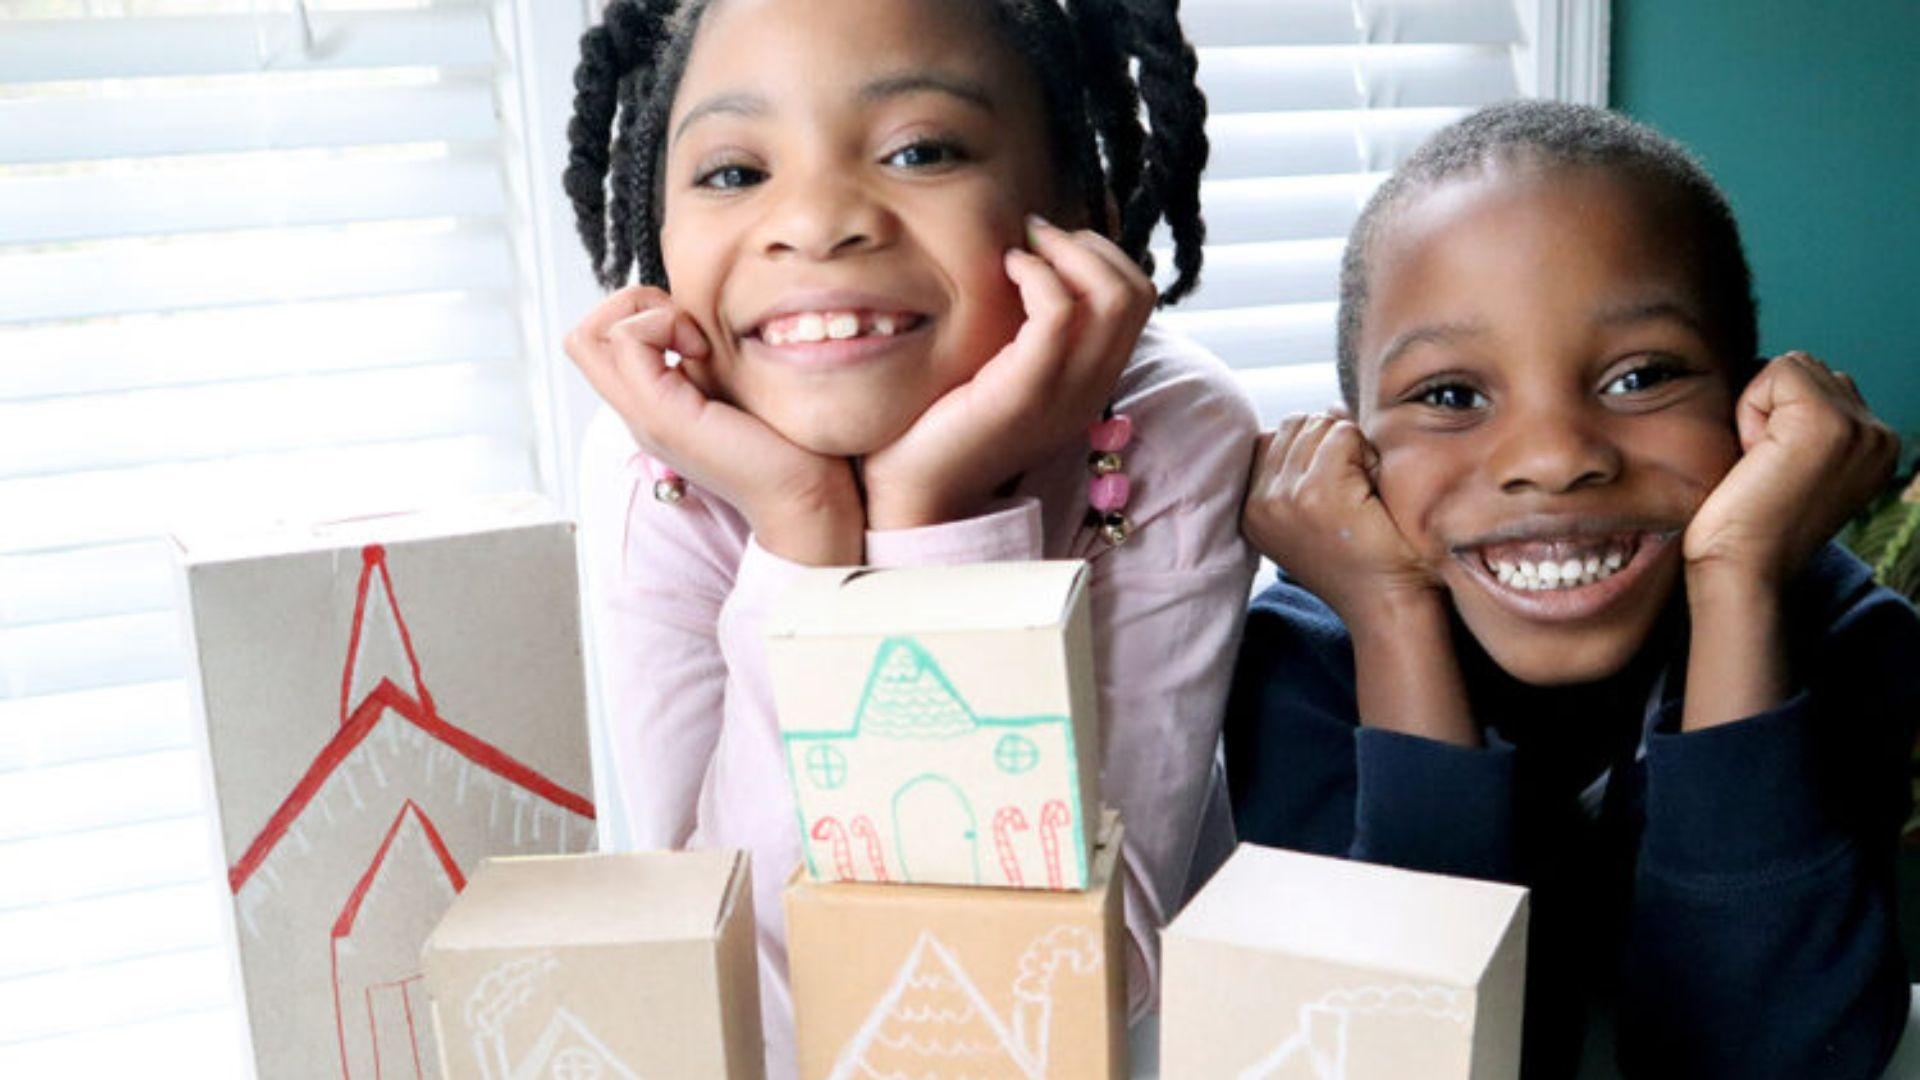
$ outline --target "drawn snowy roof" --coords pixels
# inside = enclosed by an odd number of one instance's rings
[[[970,734],[983,727],[1014,728],[1067,721],[1061,714],[1023,717],[981,717],[974,712],[925,647],[907,636],[882,640],[853,718],[848,728],[836,730],[788,730],[782,732],[784,739],[850,738],[863,735],[940,741]]]
[[[947,1068],[966,1076],[1033,1076],[1035,1072],[1007,1026],[986,1001],[951,951],[930,933],[921,932],[891,984],[838,1058],[830,1080],[911,1075],[942,1075]]]
[[[426,688],[408,628],[395,598],[383,546],[370,544],[362,550],[363,562],[342,682],[341,725],[229,872],[230,889],[236,894],[266,859],[337,769],[389,713],[399,717],[474,764],[531,793],[591,821],[596,815],[590,800],[558,784],[487,741],[444,719]],[[405,675],[413,684],[415,692],[409,695],[384,674],[355,703],[355,691],[372,676],[358,669],[369,613],[384,610],[391,619],[404,655]],[[385,603],[370,606],[369,597],[377,584]]]
[[[548,1024],[535,1044],[512,1072],[510,1080],[536,1080],[548,1076],[600,1076],[610,1080],[639,1080],[638,1075],[612,1052],[578,1016],[563,1007],[556,1007]]]

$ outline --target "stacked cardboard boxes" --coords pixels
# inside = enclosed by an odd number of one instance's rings
[[[768,623],[769,658],[805,860],[784,895],[801,1071],[808,1078],[875,1075],[1057,1077],[1124,1077],[1125,998],[1117,820],[1099,813],[1097,724],[1085,563],[1045,562],[892,570],[823,570],[806,575],[775,610]]]

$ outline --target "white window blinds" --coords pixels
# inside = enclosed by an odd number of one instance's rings
[[[354,516],[484,491],[538,488],[553,469],[541,445],[543,387],[528,326],[530,202],[509,3],[468,0],[5,0],[0,3],[0,1076],[242,1075],[239,1019],[223,937],[224,874],[207,821],[165,532],[171,523],[227,513]]]
[[[1237,370],[1269,423],[1286,410],[1322,407],[1338,399],[1332,367],[1339,259],[1346,235],[1371,192],[1428,134],[1479,106],[1522,94],[1523,6],[1512,0],[1183,0],[1182,18],[1199,52],[1201,81],[1210,101],[1212,156],[1202,194],[1209,235],[1201,288],[1163,317],[1168,324],[1198,339]],[[1158,256],[1164,273],[1171,252]]]

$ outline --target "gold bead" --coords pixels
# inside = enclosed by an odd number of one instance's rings
[[[1111,545],[1118,546],[1126,541],[1132,533],[1133,525],[1123,513],[1115,512],[1106,515],[1102,520],[1099,534]]]
[[[1119,472],[1124,469],[1124,460],[1119,453],[1111,452],[1097,452],[1089,456],[1089,467],[1095,476],[1104,476]]]
[[[653,488],[653,497],[659,502],[669,505],[673,505],[682,501],[686,492],[685,482],[678,478],[664,478],[656,481]]]

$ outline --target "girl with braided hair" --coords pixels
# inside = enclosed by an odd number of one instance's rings
[[[1211,869],[1229,829],[1212,768],[1233,648],[1254,562],[1236,527],[1257,421],[1221,363],[1153,326],[1148,240],[1164,224],[1175,249],[1164,303],[1190,292],[1200,271],[1205,103],[1170,0],[617,0],[583,40],[567,189],[607,298],[569,336],[566,349],[607,404],[586,447],[583,523],[601,620],[615,762],[636,842],[643,847],[741,847],[752,851],[769,1065],[776,1076],[793,1071],[780,888],[800,851],[760,634],[766,608],[800,566],[1074,558],[1090,559],[1104,792],[1124,815],[1131,999],[1137,1013],[1153,1001],[1158,929],[1184,901],[1190,871]]]

